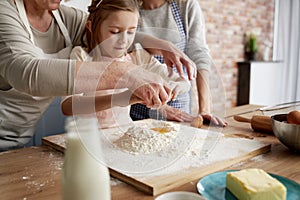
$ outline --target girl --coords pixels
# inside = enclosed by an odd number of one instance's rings
[[[130,53],[126,53],[133,42],[139,18],[139,5],[137,0],[95,0],[89,7],[89,16],[86,25],[86,43],[83,44],[83,47],[75,47],[72,51],[71,58],[82,60],[86,60],[90,59],[111,62],[117,61],[134,63],[149,71],[149,73],[154,73],[164,78],[167,82],[168,87],[172,90],[173,100],[179,94],[189,91],[190,87],[190,83],[185,79],[176,74],[172,74],[172,76],[168,77],[168,70],[166,65],[160,63],[142,48],[140,44],[134,44],[134,50]],[[125,106],[128,102],[131,104],[141,102],[139,99],[131,95],[127,88],[122,89],[107,90],[97,92],[93,98],[93,94],[81,94],[81,96],[69,96],[64,99],[62,103],[62,110],[65,115],[91,113],[96,112],[101,129],[129,123],[131,120],[129,116],[129,106]],[[94,98],[104,100],[92,107],[87,108],[88,104],[73,104],[74,97],[81,102],[87,102],[86,98],[95,102]],[[128,97],[123,102],[124,97]],[[135,71],[132,73],[138,73]],[[109,108],[111,106],[114,108]]]

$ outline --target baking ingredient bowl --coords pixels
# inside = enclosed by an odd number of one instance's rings
[[[170,192],[162,194],[155,198],[155,200],[206,200],[205,198],[196,193],[190,192],[179,191],[177,192]]]
[[[280,141],[283,144],[291,150],[296,152],[300,153],[300,125],[292,124],[287,123],[287,114],[276,114],[271,117],[272,127],[274,134]]]

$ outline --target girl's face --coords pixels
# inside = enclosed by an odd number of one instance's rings
[[[100,32],[98,40],[100,43],[100,48],[102,56],[106,56],[114,58],[118,58],[126,54],[127,50],[133,42],[135,35],[138,22],[139,15],[137,11],[136,12],[124,11],[118,11],[116,12],[112,12],[101,24],[100,28]]]

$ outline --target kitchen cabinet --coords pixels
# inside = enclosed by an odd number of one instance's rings
[[[266,62],[250,61],[248,62],[238,62],[238,84],[237,105],[251,104],[264,105],[268,106],[273,105],[280,103],[280,92],[279,90],[281,86],[282,81],[283,63],[278,61],[270,62]]]

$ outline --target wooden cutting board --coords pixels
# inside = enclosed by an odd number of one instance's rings
[[[197,138],[197,134],[201,134],[207,130],[197,129],[187,126],[183,126],[183,131],[195,131],[196,135],[194,142],[190,147],[190,149],[171,165],[151,173],[137,174],[131,174],[112,169],[110,169],[110,174],[114,177],[125,182],[150,195],[157,195],[175,188],[189,182],[197,180],[206,175],[220,170],[242,161],[270,151],[271,145],[263,143],[254,139],[251,137],[247,138],[244,134],[221,134],[222,138],[218,137],[218,141],[211,143],[214,147],[203,156],[198,152],[203,150],[203,148],[198,148],[202,141],[202,137]],[[46,137],[42,139],[43,144],[44,144],[62,152],[65,150],[65,134],[57,135]]]

